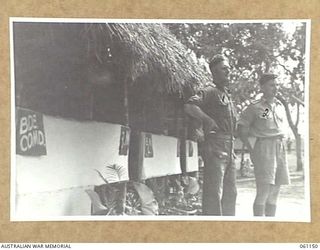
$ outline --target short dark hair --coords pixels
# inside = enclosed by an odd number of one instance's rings
[[[263,73],[265,74],[261,74],[263,75],[261,76],[259,81],[260,85],[264,85],[267,82],[271,80],[273,80],[277,78],[278,76],[278,75],[271,73]]]
[[[222,55],[218,54],[220,55],[216,55],[210,60],[209,65],[210,70],[219,63],[226,60],[226,58]]]

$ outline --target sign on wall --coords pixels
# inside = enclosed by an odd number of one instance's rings
[[[148,158],[152,158],[154,156],[153,153],[153,147],[152,138],[152,134],[146,133],[145,136],[145,157]]]
[[[47,154],[46,149],[46,143],[44,127],[43,122],[43,115],[40,113],[25,109],[17,108],[16,111],[16,153],[21,155],[32,156],[39,156]]]
[[[128,155],[129,147],[130,129],[130,128],[123,126],[121,126],[121,131],[119,147],[119,155]]]

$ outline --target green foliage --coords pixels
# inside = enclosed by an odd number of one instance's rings
[[[180,41],[196,54],[197,58],[203,58],[208,61],[214,54],[223,54],[228,57],[231,68],[231,88],[234,94],[236,103],[240,111],[247,105],[246,100],[255,98],[259,91],[257,82],[259,75],[264,72],[274,72],[280,74],[282,93],[284,93],[286,101],[293,105],[297,105],[297,99],[291,97],[294,96],[301,100],[304,98],[305,52],[305,37],[306,27],[304,23],[296,23],[291,25],[283,25],[283,23],[210,23],[182,24],[168,24],[169,29],[175,34]],[[296,29],[292,32],[288,32],[285,28],[292,28]]]
[[[213,55],[218,54],[223,54],[229,59],[229,63],[232,69],[230,76],[231,89],[238,112],[244,110],[251,100],[257,98],[259,93],[258,79],[262,72],[272,72],[278,74],[281,86],[279,99],[285,107],[288,123],[295,137],[297,146],[297,169],[302,170],[301,141],[298,129],[302,116],[299,114],[303,111],[304,105],[305,81],[306,23],[300,22],[284,22],[282,23],[218,23],[168,24],[169,28],[183,44],[196,54],[197,58],[203,58],[208,62]]]

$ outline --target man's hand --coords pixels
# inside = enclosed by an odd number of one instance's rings
[[[251,163],[254,163],[253,150],[250,151],[249,149],[249,152]]]
[[[204,134],[206,135],[208,134],[212,131],[214,131],[218,130],[218,126],[215,121],[208,116],[203,120],[203,124]]]
[[[184,107],[186,113],[197,120],[202,123],[203,128],[204,132],[204,136],[210,133],[210,131],[213,131],[218,129],[218,127],[215,121],[211,118],[197,106],[193,104],[185,104]]]
[[[238,129],[238,133],[241,140],[244,144],[247,149],[248,149],[250,156],[251,161],[253,164],[253,148],[248,138],[249,134],[249,128],[246,126],[242,126],[244,125],[239,124]]]

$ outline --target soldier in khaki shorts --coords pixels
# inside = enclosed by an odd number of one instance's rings
[[[238,128],[240,137],[249,150],[254,167],[254,171],[256,180],[256,195],[253,207],[254,216],[275,216],[277,201],[279,194],[281,185],[285,185],[290,183],[289,174],[287,163],[284,139],[285,129],[283,125],[285,115],[283,105],[276,98],[278,91],[278,85],[276,81],[277,76],[273,74],[263,74],[260,79],[260,85],[263,96],[261,99],[249,105],[246,110],[242,113]],[[250,144],[248,138],[250,136],[256,137],[256,141],[253,148]]]

